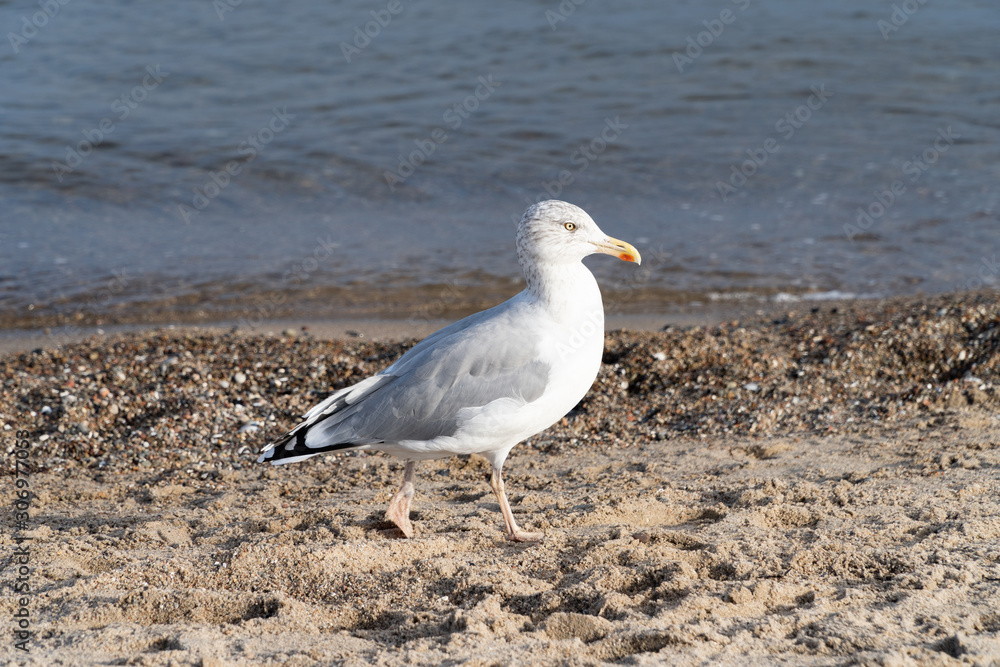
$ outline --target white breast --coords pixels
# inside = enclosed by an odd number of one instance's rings
[[[550,367],[545,393],[528,403],[516,398],[502,398],[483,405],[463,408],[458,413],[460,428],[456,435],[439,437],[429,441],[407,441],[375,447],[404,458],[419,459],[474,453],[482,455],[495,464],[501,463],[516,444],[554,424],[575,406],[590,389],[600,368],[604,341],[604,317],[601,296],[595,279],[588,269],[581,264],[564,278],[566,283],[548,294],[563,298],[542,301],[527,290],[510,300],[510,318],[521,322],[517,334],[537,340],[539,360]]]
[[[600,292],[596,281],[588,270],[580,264],[581,273],[573,278],[574,293],[561,304],[534,304],[534,323],[541,338],[540,356],[551,368],[549,382],[545,393],[535,401],[514,410],[512,406],[499,404],[487,406],[479,422],[485,431],[496,435],[501,431],[506,431],[502,440],[493,442],[489,452],[478,452],[489,458],[496,456],[502,460],[514,445],[552,425],[574,408],[590,389],[600,369],[604,344],[604,315]]]

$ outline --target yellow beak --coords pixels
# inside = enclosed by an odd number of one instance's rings
[[[622,260],[641,264],[641,257],[639,252],[631,244],[608,236],[603,242],[591,242],[596,246],[598,252],[615,256]]]

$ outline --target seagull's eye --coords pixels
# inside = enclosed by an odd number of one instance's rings
[[[569,222],[567,222],[563,225],[566,230],[571,231],[575,231],[576,227],[575,223]]]

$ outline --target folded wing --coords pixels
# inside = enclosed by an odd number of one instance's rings
[[[550,366],[538,357],[538,342],[530,333],[530,327],[511,327],[511,313],[491,309],[451,325],[418,344],[383,372],[337,392],[307,412],[302,422],[263,452],[259,461],[268,460],[275,464],[290,463],[326,451],[404,442],[424,442],[456,435],[461,431],[464,417],[498,399],[509,399],[519,404],[530,403],[542,395],[548,382]],[[511,337],[511,330],[525,332],[521,337]]]

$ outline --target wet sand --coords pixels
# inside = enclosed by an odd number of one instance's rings
[[[604,366],[592,391],[566,419],[513,450],[504,472],[518,523],[547,535],[541,544],[508,544],[483,460],[473,456],[419,464],[414,512],[415,540],[403,540],[382,513],[402,474],[402,463],[378,454],[323,456],[280,469],[254,463],[256,452],[324,394],[383,368],[414,342],[344,336],[334,341],[289,327],[277,335],[186,329],[118,333],[1,357],[0,435],[4,449],[4,582],[16,581],[15,538],[30,549],[30,653],[18,652],[8,631],[0,656],[36,664],[228,665],[233,664],[760,664],[1000,664],[1000,298],[984,294],[792,307],[786,313],[662,331],[617,331],[608,336]],[[24,432],[25,477],[32,493],[29,522],[16,526],[13,465]],[[23,601],[7,585],[0,600],[9,628]]]

